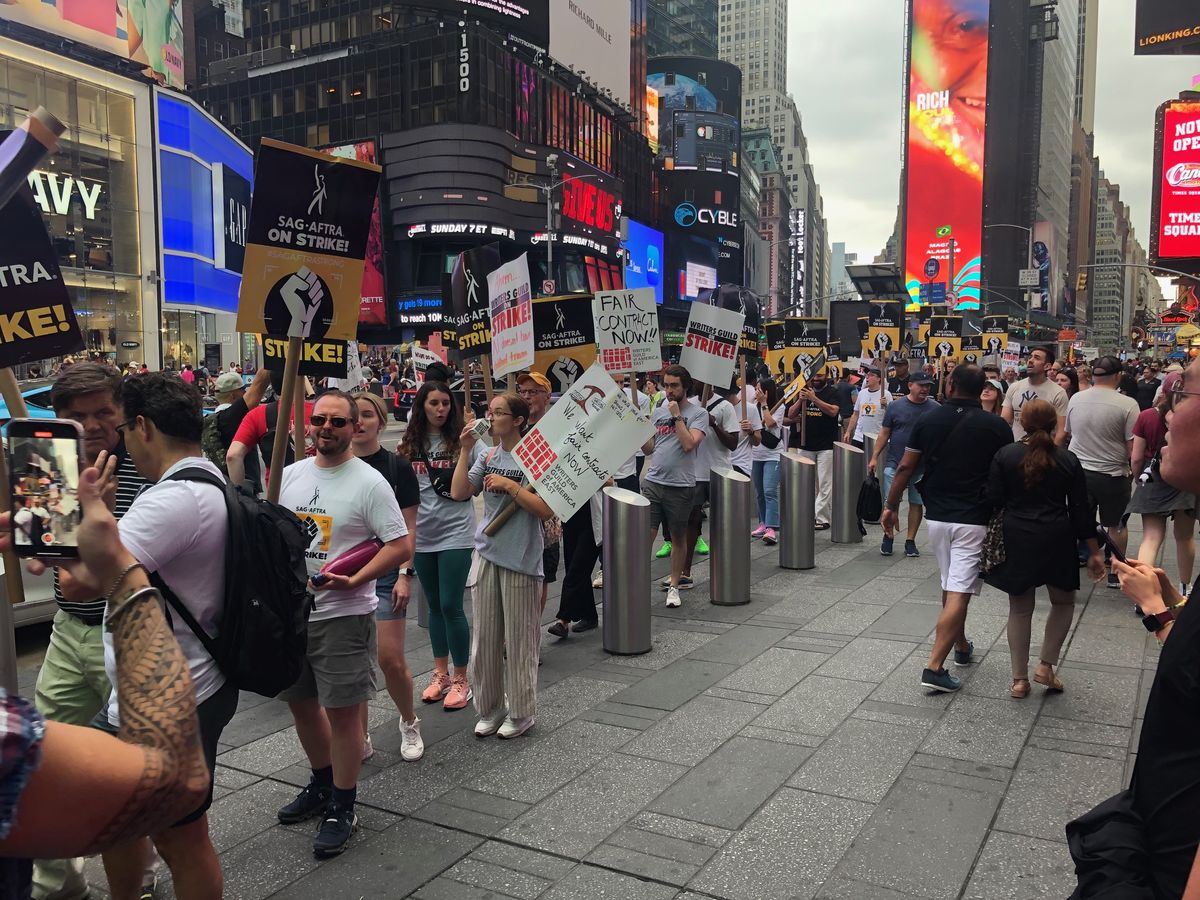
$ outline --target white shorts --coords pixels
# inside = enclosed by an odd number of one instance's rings
[[[980,568],[982,547],[987,531],[987,526],[931,521],[927,522],[930,540],[941,575],[941,583],[943,591],[979,595],[982,588],[982,579]]]

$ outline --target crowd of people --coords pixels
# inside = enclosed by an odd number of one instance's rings
[[[224,372],[211,380],[218,408],[206,417],[195,373],[127,374],[87,361],[61,372],[51,394],[56,414],[82,425],[87,468],[79,483],[81,559],[54,570],[58,611],[33,701],[0,694],[0,857],[39,857],[33,873],[0,867],[0,886],[32,879],[41,895],[86,890],[75,854],[102,852],[112,897],[122,900],[152,891],[159,857],[172,872],[177,897],[220,897],[223,879],[206,820],[219,738],[237,710],[238,692],[201,637],[220,632],[228,579],[225,480],[262,492],[276,431],[286,427],[290,439],[278,502],[307,528],[306,564],[312,601],[302,672],[283,694],[312,773],[308,784],[277,813],[281,824],[319,819],[312,850],[320,859],[341,853],[357,827],[356,796],[362,763],[374,753],[366,715],[380,674],[399,715],[400,757],[413,762],[425,754],[415,700],[453,712],[474,706],[476,736],[514,740],[536,726],[542,619],[549,583],[565,568],[560,606],[547,632],[561,641],[598,627],[599,496],[562,523],[530,487],[512,451],[555,402],[548,379],[536,372],[519,376],[519,390],[493,396],[480,422],[450,387],[451,371],[434,363],[425,373],[402,439],[394,451],[382,445],[389,407],[375,391],[325,390],[305,405],[302,423],[270,396],[271,374]],[[714,469],[729,467],[751,478],[759,503],[752,539],[779,541],[779,457],[791,447],[816,464],[816,530],[829,528],[833,445],[875,440],[867,468],[881,477],[884,503],[880,554],[890,557],[906,501],[904,555],[918,558],[922,523],[940,573],[943,605],[920,688],[953,693],[961,684],[945,665],[971,666],[970,602],[985,582],[1008,595],[1012,698],[1028,698],[1033,683],[1058,693],[1068,688],[1056,670],[1080,589],[1080,570],[1126,594],[1158,640],[1198,626],[1184,606],[1193,574],[1200,443],[1200,375],[1147,365],[1133,379],[1122,360],[1103,356],[1086,368],[1061,366],[1050,348],[1035,348],[1022,373],[964,364],[940,371],[872,363],[833,382],[819,371],[789,404],[770,372],[727,385],[701,386],[679,364],[631,381],[624,390],[654,428],[647,443],[613,468],[610,484],[642,493],[650,505],[653,553],[660,526],[671,565],[661,585],[666,608],[680,607],[703,543],[708,478]],[[1200,829],[1178,813],[1200,788],[1193,733],[1200,723],[1179,724],[1179,704],[1195,703],[1193,651],[1185,636],[1165,645],[1142,734],[1134,801],[1148,824],[1163,883],[1186,882]],[[427,604],[433,672],[417,696],[404,646],[408,606],[418,584]],[[60,785],[69,783],[88,813],[68,827],[44,807]],[[1035,591],[1045,586],[1051,603],[1038,656],[1029,661]],[[338,573],[330,565],[368,542],[377,549],[356,572]],[[1130,515],[1144,517],[1138,558],[1125,561]],[[1178,571],[1156,567],[1171,519]],[[187,616],[163,617],[163,599]],[[180,530],[180,519],[206,527]]]

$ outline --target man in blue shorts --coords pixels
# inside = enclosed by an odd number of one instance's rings
[[[929,396],[934,379],[922,370],[908,377],[908,395],[887,405],[872,457],[867,468],[872,474],[877,473],[880,460],[886,457],[881,480],[883,496],[887,497],[895,474],[900,464],[908,440],[917,421],[940,405]],[[920,556],[915,540],[922,521],[923,501],[914,478],[907,488],[908,501],[907,532],[904,552],[908,558]],[[885,527],[880,550],[882,556],[891,556],[893,552],[894,533]]]

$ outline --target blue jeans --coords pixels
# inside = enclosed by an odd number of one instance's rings
[[[779,529],[779,501],[778,492],[780,477],[780,465],[778,459],[768,461],[754,461],[752,465],[752,478],[757,497],[759,520],[761,524],[773,529]]]

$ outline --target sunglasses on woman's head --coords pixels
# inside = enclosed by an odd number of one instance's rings
[[[327,416],[319,414],[310,415],[310,423],[316,427],[324,427],[327,423],[334,428],[342,428],[350,423],[350,418],[339,416]]]

